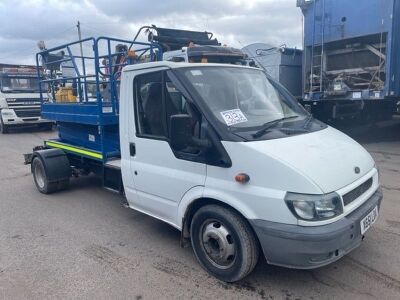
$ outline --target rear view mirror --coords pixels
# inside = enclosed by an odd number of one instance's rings
[[[172,115],[170,118],[170,141],[172,149],[178,151],[182,150],[186,148],[190,145],[192,138],[192,119],[190,115],[184,114],[180,114],[178,115]]]

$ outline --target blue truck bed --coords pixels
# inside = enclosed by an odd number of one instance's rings
[[[42,105],[41,110],[42,117],[58,122],[59,138],[45,143],[47,147],[59,148],[71,153],[105,162],[111,158],[116,158],[120,156],[119,134],[119,90],[122,67],[131,64],[162,59],[162,51],[157,44],[137,42],[105,37],[89,38],[46,50],[38,53],[36,58],[38,67],[43,67],[45,76],[39,77],[42,91],[41,96]]]

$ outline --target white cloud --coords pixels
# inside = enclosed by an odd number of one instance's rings
[[[0,3],[0,63],[21,63],[34,62],[34,55],[37,51],[36,44],[38,40],[45,40],[48,47],[68,42],[77,39],[76,22],[81,21],[82,32],[84,36],[93,36],[106,35],[129,39],[135,35],[138,28],[144,25],[154,24],[160,27],[166,27],[213,32],[220,42],[238,47],[255,42],[264,42],[277,45],[285,43],[289,46],[301,46],[301,12],[296,6],[294,0],[194,0],[190,1],[178,0],[113,0],[23,0],[19,1],[3,0]]]

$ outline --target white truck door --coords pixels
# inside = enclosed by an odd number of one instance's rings
[[[129,125],[135,128],[130,137],[131,166],[131,173],[134,179],[137,197],[128,200],[132,207],[152,215],[172,224],[178,224],[177,217],[177,207],[184,194],[194,187],[204,186],[206,175],[206,164],[196,161],[196,151],[192,149],[187,153],[188,159],[177,158],[177,153],[172,150],[168,141],[169,135],[169,120],[171,115],[182,114],[190,114],[188,110],[188,104],[185,98],[170,80],[167,71],[157,71],[136,75],[133,83],[134,99],[134,117]]]

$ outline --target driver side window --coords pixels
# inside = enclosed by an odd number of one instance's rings
[[[192,137],[199,137],[200,127],[200,122],[201,118],[199,113],[193,109],[185,97],[179,90],[168,76],[167,72],[155,72],[136,76],[134,85],[136,126],[137,135],[144,138],[163,139],[170,140],[170,124],[172,116],[181,115],[190,116],[191,123]],[[181,150],[182,152],[194,153],[193,149]]]
[[[190,105],[185,97],[179,90],[166,74],[165,77],[165,98],[166,112],[167,124],[168,132],[170,129],[170,124],[171,116],[178,115],[189,115],[192,120],[192,132],[194,137],[197,137],[199,134],[199,121],[200,117],[199,116]]]

